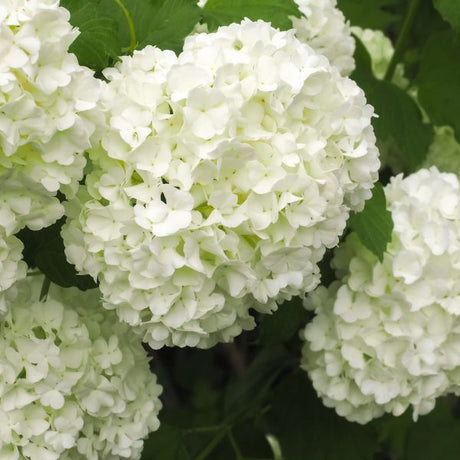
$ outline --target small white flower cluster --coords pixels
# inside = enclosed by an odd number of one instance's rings
[[[403,179],[401,175],[394,177],[385,190],[388,206],[393,218],[395,228],[382,263],[362,245],[355,234],[350,235],[343,246],[337,250],[333,262],[340,280],[332,283],[328,288],[320,287],[306,299],[306,307],[315,309],[317,315],[304,331],[303,366],[308,372],[315,388],[327,406],[335,408],[338,413],[350,420],[364,423],[387,412],[399,415],[412,405],[414,418],[433,409],[437,397],[451,391],[458,392],[460,384],[460,186],[458,178],[453,174],[441,173],[434,167],[423,169]]]
[[[30,276],[12,286],[6,293],[9,311],[0,324],[0,459],[16,460],[27,458],[45,460],[98,460],[139,459],[145,437],[160,426],[157,415],[161,407],[158,397],[162,390],[149,368],[148,358],[140,343],[129,331],[129,327],[118,322],[114,313],[105,311],[98,305],[99,293],[95,291],[82,292],[75,289],[64,289],[52,286],[46,300],[38,301],[42,276]]]
[[[63,215],[64,209],[57,198],[23,173],[15,169],[9,169],[0,176],[0,315],[6,312],[6,307],[4,303],[3,292],[7,289],[17,280],[25,277],[26,271],[26,265],[22,260],[22,252],[23,246],[20,240],[13,235],[26,226],[33,230],[38,230],[52,224]]]
[[[380,30],[365,29],[355,26],[350,29],[361,41],[365,47],[371,58],[372,70],[377,79],[383,79],[394,53],[394,49],[391,40]],[[402,63],[398,63],[395,69],[392,82],[401,88],[406,88],[409,82],[404,76],[404,66]]]
[[[55,195],[59,190],[69,196],[73,195],[83,174],[85,162],[83,151],[90,146],[89,139],[95,128],[93,110],[99,97],[100,86],[89,69],[79,66],[75,55],[67,53],[67,49],[79,33],[69,25],[69,13],[54,0],[4,0],[0,6],[0,313],[5,312],[3,293],[16,280],[25,277],[26,266],[21,260],[22,243],[13,235],[25,226],[35,231],[52,224],[63,215],[64,209]]]
[[[394,52],[394,49],[391,40],[385,36],[383,32],[379,30],[365,29],[354,25],[351,30],[361,41],[370,55],[372,62],[372,69],[376,78],[383,79]]]
[[[460,144],[457,142],[453,128],[449,126],[443,126],[441,127],[435,127],[435,134],[432,143],[429,148],[428,153],[423,166],[427,168],[431,166],[436,166],[440,171],[447,172],[451,172],[456,174],[460,178]]]
[[[294,0],[303,16],[299,18],[295,17],[290,17],[297,37],[301,41],[309,45],[321,54],[325,55],[329,59],[330,63],[338,69],[342,75],[346,76],[351,74],[355,67],[353,56],[355,48],[355,42],[351,34],[350,27],[343,14],[337,7],[337,0]]]
[[[64,208],[56,197],[42,187],[22,172],[13,168],[5,172],[0,177],[0,228],[2,228],[10,235],[14,234],[26,226],[32,230],[39,230],[55,223],[64,213]]]
[[[18,169],[54,195],[58,190],[71,195],[83,175],[84,160],[83,151],[90,146],[89,139],[95,128],[92,111],[99,97],[100,86],[90,70],[79,65],[75,56],[66,51],[79,33],[69,24],[69,12],[60,6],[57,0],[3,0],[0,6],[0,175],[10,168]]]
[[[115,68],[104,71],[109,81],[102,99],[107,126],[100,134],[100,146],[90,153],[94,166],[76,200],[67,208],[70,218],[63,232],[67,257],[79,270],[98,278],[106,307],[116,309],[120,318],[136,327],[154,349],[166,345],[210,347],[218,341],[227,341],[255,325],[249,313],[250,307],[266,313],[276,308],[275,303],[312,290],[319,283],[318,263],[327,247],[336,246],[350,209],[361,210],[377,177],[379,162],[370,120],[374,112],[355,83],[339,74],[326,59],[295,38],[292,32],[281,32],[264,22],[247,21],[218,29],[216,33],[194,35],[188,38],[180,55],[150,47],[123,58]]]
[[[337,0],[294,0],[303,16],[290,18],[294,28],[297,38],[328,58],[331,64],[337,68],[343,76],[349,76],[356,66],[353,57],[355,47],[355,43],[351,33],[350,27],[343,14],[337,7]],[[205,7],[207,0],[198,0],[198,7]]]
[[[16,281],[25,277],[26,276],[27,266],[22,260],[22,256],[23,244],[19,239],[12,235],[8,235],[0,227],[0,317],[7,312],[7,306],[5,300],[5,291],[11,287]]]

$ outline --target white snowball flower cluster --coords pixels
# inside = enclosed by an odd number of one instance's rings
[[[399,415],[412,405],[414,418],[433,409],[437,396],[460,389],[460,186],[458,178],[453,174],[441,173],[434,167],[423,169],[403,179],[401,175],[394,177],[385,190],[388,206],[393,216],[394,228],[392,239],[381,262],[362,245],[355,234],[350,235],[343,246],[337,250],[333,263],[340,280],[332,283],[328,288],[320,287],[307,298],[306,306],[316,309],[316,316],[304,331],[305,342],[302,365],[308,372],[318,393],[327,406],[335,408],[338,413],[350,420],[364,423],[387,412]]]
[[[255,325],[248,309],[254,308],[264,313],[276,309],[275,303],[311,290],[320,282],[317,264],[327,247],[336,246],[350,209],[361,209],[377,176],[379,161],[370,120],[374,112],[355,83],[332,69],[326,59],[298,41],[291,32],[281,32],[265,23],[246,20],[211,33],[189,36],[180,55],[150,47],[125,58],[114,68],[104,72],[110,81],[102,98],[108,126],[101,136],[100,148],[91,151],[94,167],[76,201],[68,209],[70,219],[63,231],[67,257],[79,270],[98,278],[106,307],[116,309],[121,319],[135,326],[154,349],[167,345],[210,347],[218,341],[227,341]]]
[[[2,0],[0,7],[0,174],[11,168],[19,169],[50,192],[55,193],[59,190],[70,195],[82,177],[85,161],[82,152],[90,146],[89,139],[95,128],[93,109],[96,105],[101,87],[90,70],[79,65],[76,57],[66,51],[79,33],[69,24],[69,12],[60,6],[58,0]]]
[[[26,273],[26,265],[22,260],[22,254],[23,246],[21,241],[13,235],[26,226],[33,230],[38,230],[52,224],[63,215],[64,209],[57,198],[23,173],[14,169],[9,169],[0,176],[0,315],[6,313],[6,307],[3,294],[15,281],[24,277]]]
[[[73,195],[83,174],[85,162],[83,151],[90,146],[89,139],[95,128],[95,114],[93,110],[99,97],[100,86],[89,69],[79,66],[75,56],[66,51],[78,33],[69,23],[69,13],[55,0],[4,0],[0,6],[0,313],[4,313],[6,309],[3,293],[16,280],[25,277],[26,265],[21,261],[23,244],[13,235],[25,226],[35,231],[52,224],[63,215],[64,209],[55,195],[59,190],[69,196]]]
[[[391,40],[380,30],[364,29],[354,25],[351,30],[361,41],[370,55],[372,62],[372,69],[376,77],[382,80],[393,55],[394,49]]]
[[[4,228],[8,234],[14,234],[26,226],[32,230],[39,230],[56,222],[64,213],[64,208],[57,198],[22,172],[15,169],[10,169],[0,176],[0,227]]]
[[[355,47],[355,43],[351,33],[350,27],[343,14],[337,7],[337,0],[294,0],[303,16],[290,18],[296,33],[297,38],[328,58],[331,64],[337,68],[343,76],[349,76],[356,66],[353,57]],[[198,0],[198,7],[205,7],[207,0]]]
[[[372,70],[377,79],[383,79],[394,53],[393,45],[390,39],[380,30],[364,29],[354,25],[351,30],[361,41],[365,47],[371,58]],[[404,77],[404,64],[398,63],[395,69],[392,82],[401,88],[406,88],[409,84],[408,80]]]
[[[25,262],[22,261],[22,255],[23,245],[21,241],[13,235],[7,235],[4,229],[0,228],[0,316],[4,315],[7,311],[7,306],[5,300],[5,293],[16,281],[25,277],[27,269]]]
[[[350,75],[356,66],[353,57],[355,47],[355,43],[351,33],[350,27],[343,14],[337,7],[337,0],[294,0],[302,14],[300,18],[294,17],[290,17],[297,37],[328,58],[331,64],[337,68],[343,76]]]
[[[432,143],[429,148],[427,156],[424,163],[424,167],[436,166],[440,171],[447,172],[452,172],[456,174],[460,177],[460,144],[457,142],[453,128],[449,126],[444,126],[440,127],[435,127],[435,134]]]
[[[118,322],[114,313],[105,311],[98,304],[98,291],[81,292],[76,289],[63,289],[52,286],[46,300],[38,301],[42,276],[30,276],[15,284],[7,293],[9,312],[0,324],[0,458],[11,460],[27,459],[40,460],[98,460],[139,459],[145,437],[159,426],[157,415],[161,407],[158,397],[162,390],[149,368],[148,359],[142,346],[130,332],[129,327]]]

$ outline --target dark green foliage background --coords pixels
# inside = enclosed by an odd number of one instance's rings
[[[386,416],[365,426],[350,423],[323,406],[310,385],[307,375],[299,369],[301,341],[297,333],[311,317],[303,308],[301,298],[283,304],[272,316],[257,317],[258,328],[237,338],[234,344],[219,345],[210,350],[178,349],[148,350],[153,357],[152,366],[164,388],[160,430],[151,435],[145,445],[143,460],[202,460],[206,459],[231,460],[343,460],[375,459],[386,460],[456,460],[460,458],[460,408],[455,397],[442,399],[433,412],[413,424],[410,413],[397,418]],[[408,94],[391,83],[390,79],[378,80],[372,74],[369,55],[358,41],[355,55],[357,66],[352,76],[364,90],[379,117],[373,120],[379,146],[407,173],[415,171],[423,162],[433,135],[433,126],[424,120],[453,126],[460,140],[460,0],[339,0],[339,5],[352,25],[383,29],[397,46],[396,60],[403,63],[410,83],[418,88],[418,97],[427,117]],[[61,5],[70,10],[72,24],[79,27],[81,34],[71,48],[82,64],[89,66],[100,76],[102,69],[115,63],[118,57],[150,44],[180,52],[184,39],[199,21],[207,22],[211,29],[245,18],[270,20],[277,27],[288,29],[291,25],[288,15],[299,15],[293,0],[210,0],[202,11],[193,0],[124,0],[136,36],[130,34],[130,26],[119,0],[61,0]],[[79,276],[65,260],[59,223],[40,232],[22,231],[19,236],[25,245],[24,257],[30,267],[39,267],[51,281],[63,286],[76,286],[83,290],[96,286],[92,278]],[[381,260],[391,236],[392,225],[391,216],[386,210],[382,186],[378,184],[363,212],[351,217],[349,231],[356,231],[364,244]],[[410,5],[417,6],[412,26],[403,40],[398,40]],[[279,442],[282,456],[267,442],[267,435],[274,436]],[[324,262],[323,282],[328,283],[333,275]],[[388,168],[381,175],[382,181],[395,173]]]

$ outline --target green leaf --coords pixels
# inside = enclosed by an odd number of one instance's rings
[[[79,28],[80,34],[71,46],[70,51],[76,54],[80,64],[89,67],[94,70],[101,70],[107,66],[111,58],[116,58],[121,52],[121,45],[119,39],[117,22],[108,15],[98,2],[90,0],[85,2],[78,0],[61,0],[60,4],[69,10],[71,14],[70,22],[74,26]]]
[[[189,35],[200,18],[201,11],[195,0],[122,0],[131,15],[136,35],[137,49],[141,49],[148,45],[154,45],[162,49],[171,49],[177,53],[181,51],[185,37]],[[130,39],[128,23],[121,9],[111,0],[101,0],[101,3],[117,21],[120,31],[121,40],[125,47],[129,47]]]
[[[292,29],[292,23],[288,16],[295,16],[299,17],[301,14],[296,3],[292,0],[208,0],[203,10],[203,18],[211,30],[215,30],[218,26],[227,25],[236,22],[240,22],[246,17],[252,20],[261,19],[268,22],[271,22],[272,26],[285,30]]]
[[[378,118],[373,118],[373,125],[381,153],[385,153],[390,163],[395,163],[399,169],[409,173],[415,171],[423,162],[426,156],[433,137],[433,129],[431,125],[423,122],[421,112],[414,100],[404,91],[390,82],[376,79],[372,73],[369,55],[360,41],[356,39],[356,48],[355,57],[357,68],[351,76],[364,91],[368,102],[373,105]]]
[[[419,100],[432,122],[437,126],[448,125],[453,127],[456,133],[456,137],[460,140],[460,117],[458,107],[460,107],[460,42],[452,31],[445,31],[432,34],[428,40],[423,50],[419,72],[417,78]]]
[[[411,425],[406,442],[406,460],[430,460],[434,459],[451,460],[458,460],[459,456],[460,440],[460,421],[454,418],[447,399],[437,401],[434,411],[425,416],[421,416],[417,423]]]
[[[389,25],[398,21],[402,15],[400,9],[402,3],[398,0],[338,0],[338,6],[342,11],[347,19],[355,26],[359,26],[364,28],[379,29],[385,30]]]
[[[277,311],[270,315],[263,315],[261,321],[259,328],[259,339],[261,344],[266,345],[270,345],[279,344],[289,340],[295,335],[306,322],[308,317],[308,313],[304,308],[302,304],[302,299],[297,297],[290,301],[284,303],[279,306]]]
[[[272,384],[279,375],[288,365],[292,364],[290,357],[286,350],[280,346],[274,346],[262,349],[248,368],[244,374],[227,387],[224,404],[225,413],[229,416],[236,417],[243,413],[248,414],[253,409],[257,411],[262,400],[267,396]]]
[[[168,0],[161,3],[153,20],[150,25],[149,31],[144,39],[139,44],[140,49],[148,44],[153,44],[163,49],[171,49],[177,53],[181,53],[185,37],[191,33],[195,25],[199,22],[200,18],[201,12],[195,1],[185,0]]]
[[[290,375],[277,386],[273,396],[271,408],[267,418],[271,431],[279,440],[284,460],[312,459],[317,460],[342,460],[346,459],[361,460],[369,460],[373,458],[374,452],[378,449],[376,433],[373,427],[369,425],[364,426],[349,422],[339,416],[331,409],[324,407],[312,388],[306,373],[299,370],[294,374]]]
[[[216,365],[213,350],[207,350],[192,348],[185,348],[180,350],[175,357],[173,372],[173,376],[179,387],[187,391],[194,392],[198,387],[204,383],[218,387],[223,375],[223,369]]]
[[[141,460],[150,460],[154,459],[169,460],[192,460],[192,458],[188,452],[184,442],[181,430],[177,428],[164,423],[161,423],[159,430],[151,434],[148,439],[144,444]]]
[[[379,437],[379,443],[393,456],[398,459],[405,459],[407,455],[405,455],[408,433],[413,424],[412,415],[410,410],[408,410],[401,415],[397,417],[387,414],[380,418],[375,420],[373,423],[378,431]]]
[[[449,22],[453,29],[460,32],[460,2],[453,0],[434,0],[434,5],[441,15],[445,21]]]
[[[24,245],[24,258],[30,268],[38,267],[51,282],[63,287],[76,287],[82,291],[98,287],[90,276],[78,275],[73,265],[69,264],[65,257],[63,240],[60,235],[60,230],[63,223],[63,218],[55,224],[42,230],[34,232],[28,229],[23,229],[18,235]]]
[[[258,427],[255,419],[250,419],[235,425],[231,430],[233,438],[238,450],[243,457],[236,457],[234,448],[228,438],[215,449],[209,459],[227,460],[235,460],[239,458],[239,460],[254,459],[268,459],[272,458],[271,448],[267,441],[265,432]]]
[[[385,195],[381,184],[377,183],[374,187],[372,197],[367,201],[363,210],[359,213],[352,215],[349,221],[350,228],[356,232],[364,245],[382,261],[387,245],[391,240],[393,227],[391,212],[387,211]]]

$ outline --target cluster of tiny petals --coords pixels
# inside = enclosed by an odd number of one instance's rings
[[[350,27],[343,14],[337,7],[337,0],[294,0],[302,14],[302,17],[290,17],[297,37],[328,58],[331,64],[339,70],[341,74],[347,76],[351,74],[355,67],[353,56],[355,48],[355,43],[351,33]]]
[[[338,69],[342,75],[347,76],[351,74],[355,67],[353,56],[355,48],[355,43],[351,33],[350,27],[343,14],[337,7],[337,0],[294,0],[298,6],[301,17],[290,17],[297,38],[302,42],[307,44],[321,54],[328,58],[331,64]],[[198,0],[198,7],[205,7],[207,0]]]
[[[140,459],[144,437],[159,427],[157,415],[161,407],[159,396],[161,389],[149,368],[148,358],[142,346],[130,332],[129,327],[118,322],[114,313],[106,311],[98,305],[99,294],[96,290],[84,292],[52,286],[45,300],[39,302],[40,288],[43,280],[41,276],[31,276],[13,285],[5,294],[9,310],[0,325],[0,415],[2,422],[0,433],[0,455],[2,459],[17,460],[26,458],[45,460],[97,460]]]
[[[51,192],[49,192],[34,181],[22,171],[14,169],[9,169],[0,176],[0,228],[3,228],[7,235],[13,235],[26,226],[32,230],[36,231],[51,225],[64,215],[64,208],[57,197]]]
[[[24,278],[26,275],[27,267],[24,261],[22,261],[22,256],[23,244],[18,238],[13,235],[7,235],[4,229],[0,229],[0,316],[3,316],[7,312],[8,308],[7,303],[5,298],[7,290],[17,281]]]
[[[366,29],[356,26],[352,26],[351,30],[361,41],[371,57],[372,63],[372,69],[376,77],[380,79],[384,77],[385,73],[393,55],[394,49],[391,40],[387,37],[384,34],[381,30]]]
[[[23,243],[14,235],[26,225],[33,230],[38,230],[52,224],[63,215],[64,209],[57,198],[37,184],[22,172],[11,169],[0,175],[0,315],[4,314],[7,309],[3,293],[16,281],[25,277],[26,271],[26,264],[22,260]]]
[[[79,33],[69,24],[69,12],[60,6],[57,0],[4,0],[0,7],[0,172],[13,168],[21,170],[48,191],[55,193],[59,190],[71,196],[82,177],[85,163],[83,153],[90,145],[90,138],[95,128],[95,108],[100,92],[100,85],[90,70],[79,65],[75,55],[68,53],[68,48]]]
[[[104,72],[109,81],[101,101],[107,117],[107,128],[100,133],[100,146],[89,153],[95,165],[76,201],[68,206],[69,222],[63,232],[67,257],[78,269],[99,278],[106,307],[116,309],[121,319],[138,328],[152,347],[169,345],[209,347],[218,341],[227,341],[255,324],[248,310],[253,307],[263,312],[274,310],[276,302],[310,291],[320,282],[317,264],[327,247],[336,246],[350,209],[361,209],[376,178],[379,161],[370,120],[373,112],[357,85],[331,68],[327,60],[297,40],[291,32],[282,32],[263,22],[242,21],[209,34],[197,34],[188,38],[180,55],[150,47],[125,58],[114,68]]]
[[[320,287],[307,298],[306,306],[315,310],[317,315],[304,331],[303,366],[308,372],[315,388],[327,406],[335,408],[338,413],[350,420],[365,423],[385,413],[399,415],[412,406],[414,419],[432,410],[437,397],[449,392],[457,392],[460,387],[460,302],[460,186],[458,178],[454,174],[442,173],[434,167],[420,170],[404,179],[399,174],[385,188],[388,207],[392,214],[394,225],[392,239],[381,262],[362,245],[355,234],[350,235],[343,246],[337,249],[333,261],[339,280],[332,283],[328,288]]]

